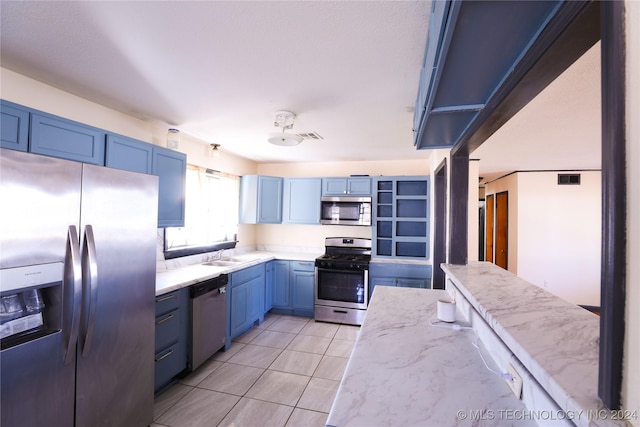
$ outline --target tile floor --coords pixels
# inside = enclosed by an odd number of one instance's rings
[[[280,426],[324,426],[360,327],[324,323],[301,317],[278,315],[268,313],[263,324],[254,327],[235,340],[227,352],[219,352],[193,372],[159,396],[155,401],[153,427],[166,426],[170,427],[227,426],[231,427]]]

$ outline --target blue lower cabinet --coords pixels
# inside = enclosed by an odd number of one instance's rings
[[[292,299],[292,304],[293,314],[303,316],[314,317],[314,291],[315,269],[314,262],[308,261],[291,261],[291,277]]]
[[[420,288],[431,288],[432,269],[432,265],[416,264],[384,263],[380,262],[371,262],[369,268],[369,293],[371,298],[374,292],[375,286],[390,286]]]
[[[240,335],[256,323],[262,323],[264,319],[265,268],[264,263],[231,273],[229,277],[229,287],[230,291],[227,296],[228,304],[228,335],[225,349],[228,349],[232,340]]]
[[[188,289],[184,288],[173,292],[156,297],[155,345],[154,389],[156,393],[164,389],[173,382],[174,378],[187,368],[188,323],[189,301]]]
[[[26,152],[28,148],[29,122],[29,110],[21,106],[4,100],[0,100],[0,130],[1,134],[0,141],[0,147]]]
[[[314,295],[315,267],[313,261],[274,261],[272,270],[273,284],[273,303],[272,312],[280,314],[284,314],[310,317],[314,317]]]

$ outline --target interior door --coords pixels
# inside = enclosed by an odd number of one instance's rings
[[[494,195],[492,194],[486,196],[486,225],[485,254],[485,260],[488,262],[493,262],[494,260]]]
[[[496,193],[495,220],[495,264],[500,267],[507,269],[508,267],[508,192]]]

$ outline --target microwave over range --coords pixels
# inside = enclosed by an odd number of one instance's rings
[[[372,197],[359,197],[339,196],[337,197],[322,197],[321,202],[321,224],[332,225],[348,225],[371,226],[371,221]]]

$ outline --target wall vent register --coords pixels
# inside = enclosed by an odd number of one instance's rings
[[[558,174],[558,185],[580,185],[581,179],[580,181],[581,175],[579,174]]]

